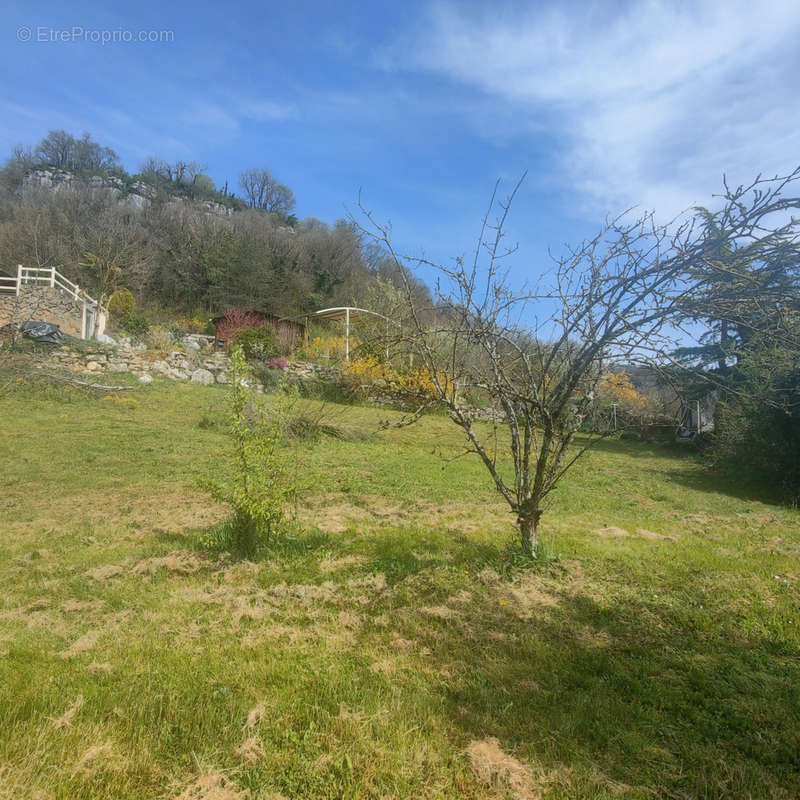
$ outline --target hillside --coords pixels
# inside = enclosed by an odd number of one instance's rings
[[[333,305],[364,305],[379,291],[380,281],[397,281],[397,269],[351,222],[340,218],[330,225],[313,217],[299,220],[294,216],[294,194],[266,169],[248,169],[240,175],[243,197],[235,196],[226,185],[219,190],[196,162],[168,162],[151,156],[136,174],[125,171],[112,149],[102,147],[88,136],[78,139],[62,131],[54,131],[34,148],[17,148],[0,173],[0,270],[15,275],[17,265],[55,267],[101,300],[122,287],[132,291],[141,309],[206,318],[232,307],[245,307],[285,316]],[[428,293],[420,283],[420,294]]]

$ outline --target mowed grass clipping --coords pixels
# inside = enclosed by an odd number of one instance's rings
[[[770,503],[745,483],[724,482],[704,472],[690,452],[608,440],[578,463],[558,489],[543,521],[547,550],[560,558],[534,570],[520,567],[511,556],[512,518],[497,499],[480,464],[467,458],[445,463],[462,448],[457,431],[445,417],[430,416],[411,428],[378,430],[391,411],[327,405],[324,420],[342,434],[295,442],[286,450],[304,487],[293,535],[257,562],[234,562],[202,550],[203,535],[227,513],[196,488],[198,476],[213,474],[227,456],[223,389],[158,382],[125,395],[97,399],[23,389],[0,400],[0,532],[0,797],[5,798],[485,798],[792,798],[800,796],[800,662],[798,658],[800,514]]]

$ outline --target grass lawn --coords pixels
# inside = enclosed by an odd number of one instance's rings
[[[709,476],[688,452],[617,441],[604,442],[569,472],[542,521],[548,546],[560,559],[538,569],[520,569],[510,555],[511,520],[478,463],[464,458],[446,466],[441,456],[459,452],[459,435],[447,418],[430,416],[414,427],[377,432],[386,410],[328,406],[329,421],[345,433],[287,449],[304,485],[295,535],[253,564],[218,558],[201,550],[202,535],[227,513],[196,488],[198,475],[210,475],[225,457],[228,439],[220,419],[225,389],[158,382],[120,397],[96,399],[22,390],[0,400],[0,582],[0,798],[166,798],[225,800],[244,798],[793,798],[800,796],[800,514],[767,501],[750,487]]]

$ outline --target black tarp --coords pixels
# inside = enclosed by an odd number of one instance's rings
[[[40,321],[26,321],[20,324],[20,329],[25,336],[37,342],[60,344],[66,335],[60,330],[59,326],[51,323]]]

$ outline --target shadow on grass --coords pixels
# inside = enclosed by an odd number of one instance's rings
[[[762,637],[718,629],[698,612],[645,608],[634,603],[602,605],[589,597],[560,594],[557,606],[541,610],[537,618],[524,622],[499,605],[435,627],[425,641],[439,665],[441,701],[464,741],[492,736],[550,772],[556,785],[563,779],[565,793],[557,797],[611,797],[616,783],[634,787],[625,797],[718,798],[722,797],[800,797],[800,690],[797,647],[779,637]]]
[[[748,480],[740,476],[732,475],[728,472],[720,471],[698,464],[694,468],[678,470],[666,470],[660,474],[669,481],[697,491],[721,494],[742,500],[755,501],[771,505],[787,505],[779,489],[756,480]]]
[[[433,567],[448,567],[456,570],[476,572],[486,567],[490,567],[500,573],[508,572],[512,567],[517,566],[518,547],[511,540],[494,543],[478,541],[462,533],[433,528],[417,529],[411,534],[408,529],[376,530],[366,542],[364,553],[370,560],[370,568],[385,575],[389,583],[393,584]]]
[[[317,551],[330,549],[332,542],[330,534],[316,529],[304,530],[292,528],[282,535],[277,535],[250,554],[232,553],[226,549],[225,538],[221,533],[232,523],[230,518],[190,533],[158,531],[157,536],[160,541],[171,542],[180,541],[193,550],[212,554],[226,554],[235,560],[244,560],[261,561],[277,557],[290,561],[300,561],[306,559]]]
[[[590,448],[588,452],[601,452],[635,458],[672,458],[677,460],[688,461],[696,460],[699,456],[699,451],[691,444],[680,444],[670,441],[647,441],[624,439],[617,437],[609,437],[597,440]],[[581,445],[585,444],[585,439],[577,439],[576,444]]]

